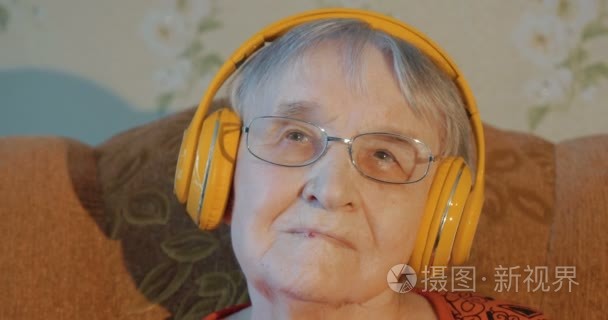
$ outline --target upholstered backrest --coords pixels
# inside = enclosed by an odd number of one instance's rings
[[[183,133],[193,114],[190,110],[148,125],[128,131],[109,140],[96,148],[99,154],[98,167],[106,214],[106,220],[103,227],[108,237],[120,241],[124,255],[124,265],[140,291],[149,301],[163,306],[179,319],[200,319],[203,314],[235,304],[247,302],[246,284],[231,249],[229,227],[225,225],[211,232],[199,231],[173,195],[173,180],[179,147]]]
[[[245,283],[231,250],[228,226],[224,226],[212,233],[197,230],[172,194],[172,182],[180,139],[193,113],[189,110],[117,135],[95,148],[68,139],[47,137],[0,138],[0,319],[161,319],[171,316],[175,319],[198,319],[210,311],[247,300]],[[599,319],[608,311],[602,301],[604,287],[608,282],[606,249],[608,238],[603,231],[608,218],[608,171],[605,164],[608,160],[608,136],[587,137],[554,145],[532,135],[503,131],[486,125],[488,158],[486,202],[469,264],[476,267],[476,290],[490,296],[511,300],[541,309],[554,318],[578,318]],[[565,287],[558,291],[528,293],[524,281],[526,267],[548,266],[550,280],[555,281],[555,266],[576,266],[576,284],[570,294]],[[496,292],[494,277],[498,266],[519,268],[518,291]]]

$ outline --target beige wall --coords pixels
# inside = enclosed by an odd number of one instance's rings
[[[589,134],[608,132],[608,20],[606,0],[528,0],[506,1],[502,0],[456,1],[440,0],[421,1],[408,0],[398,1],[344,0],[276,1],[213,0],[187,1],[109,0],[102,1],[66,0],[45,1],[23,0],[0,0],[0,8],[4,8],[6,24],[0,30],[0,69],[23,66],[35,66],[72,73],[95,81],[117,93],[135,107],[143,110],[160,109],[163,97],[168,109],[179,109],[196,104],[209,78],[220,61],[257,29],[283,16],[307,9],[336,5],[370,8],[400,18],[431,36],[449,52],[468,78],[478,101],[483,121],[505,128],[534,132],[553,141]],[[185,58],[179,58],[185,49],[197,41],[203,45],[203,49]],[[571,64],[562,64],[578,48],[588,52],[582,60],[570,59]],[[208,30],[196,33],[197,25],[206,19],[214,22]],[[532,113],[541,114],[544,109],[544,117],[537,117],[537,127],[531,127]]]

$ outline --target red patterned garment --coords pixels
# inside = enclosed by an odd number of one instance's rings
[[[502,300],[496,300],[490,297],[484,296],[471,292],[427,292],[416,290],[416,292],[426,298],[432,306],[440,320],[526,320],[549,320],[542,312],[535,309]]]
[[[439,320],[545,320],[549,319],[539,311],[534,309],[517,304],[499,300],[469,292],[427,292],[416,289],[414,291],[426,298],[432,306]],[[224,319],[228,316],[237,312],[249,306],[249,304],[242,304],[218,311],[207,316],[202,320],[215,320]]]

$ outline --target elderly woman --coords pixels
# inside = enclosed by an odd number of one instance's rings
[[[234,251],[247,280],[251,304],[238,306],[209,315],[207,319],[451,319],[466,315],[459,302],[463,297],[427,292],[418,288],[396,292],[387,285],[387,274],[393,266],[411,262],[420,246],[428,242],[435,245],[444,239],[426,236],[433,224],[426,216],[438,206],[432,194],[439,170],[454,171],[452,167],[442,169],[439,163],[447,158],[464,159],[446,166],[459,166],[457,178],[468,181],[467,196],[473,180],[482,185],[482,177],[475,177],[476,160],[474,139],[465,104],[471,103],[471,97],[463,97],[462,89],[441,63],[424,53],[419,44],[379,29],[367,21],[356,17],[368,13],[345,10],[347,16],[307,18],[280,31],[281,35],[252,54],[244,63],[237,61],[238,68],[232,76],[230,102],[243,124],[243,133],[235,143],[235,168],[229,170],[226,180],[234,173],[230,199],[224,220],[230,221]],[[200,198],[216,191],[217,182],[206,192],[204,187],[214,174],[204,173],[193,178],[198,189],[188,200],[189,212],[201,226],[201,215],[209,214]],[[185,174],[181,168],[194,143],[188,140],[204,134],[192,124],[184,138],[176,180],[176,193],[184,202],[186,197],[179,181]],[[525,313],[516,314],[490,299],[478,318],[506,315],[526,320]],[[193,171],[211,170],[216,157],[231,157],[222,151],[204,161],[196,158]],[[211,133],[224,148],[232,143],[224,141],[220,117]],[[473,235],[481,202],[470,207]],[[415,268],[419,275],[428,262],[416,258]],[[447,264],[436,259],[434,250],[430,260],[435,265]],[[450,246],[464,236],[451,235]],[[529,318],[542,319],[541,315],[530,310]],[[440,228],[450,229],[444,216]],[[200,148],[216,148],[214,141]],[[214,211],[225,211],[222,201]],[[204,98],[209,101],[217,88]]]

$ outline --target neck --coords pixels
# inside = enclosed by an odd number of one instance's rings
[[[282,290],[273,290],[266,287],[261,287],[248,286],[252,303],[251,320],[273,319],[278,320],[323,319],[403,319],[427,319],[424,315],[434,314],[426,299],[415,293],[398,294],[388,289],[361,301],[343,301],[328,299],[315,299]]]

